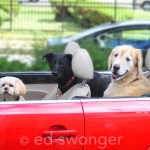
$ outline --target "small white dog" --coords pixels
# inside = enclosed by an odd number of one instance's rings
[[[3,101],[23,101],[25,100],[23,96],[26,94],[26,88],[24,84],[19,78],[8,76],[0,78],[0,92],[3,96],[4,97]]]

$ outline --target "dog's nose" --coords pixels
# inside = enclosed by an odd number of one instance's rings
[[[3,89],[6,91],[9,89],[6,87]]]
[[[113,66],[114,71],[118,71],[120,69],[120,65],[116,64]]]
[[[59,72],[54,72],[52,73],[53,77],[57,77],[58,73]]]

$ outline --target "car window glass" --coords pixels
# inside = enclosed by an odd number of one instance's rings
[[[110,48],[112,49],[117,46],[122,45],[132,45],[134,47],[142,50],[143,59],[145,59],[146,53],[148,49],[149,47],[150,49],[150,29],[138,29],[134,30],[131,30],[117,31],[101,35],[102,36],[97,37],[100,47],[105,48]],[[143,61],[144,63],[144,60]]]

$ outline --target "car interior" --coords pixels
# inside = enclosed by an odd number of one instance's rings
[[[81,51],[77,51],[77,52],[73,50],[73,52],[71,51],[67,51],[67,53],[72,53],[73,55],[73,61],[72,65],[73,71],[75,75],[82,79],[82,83],[76,85],[69,89],[66,93],[62,95],[60,99],[65,99],[65,100],[69,99],[73,99],[78,97],[87,98],[91,98],[90,94],[90,90],[89,86],[84,82],[88,79],[91,79],[92,77],[93,68],[93,64],[91,59],[87,51],[82,49],[79,50]],[[49,84],[49,87],[45,87],[45,89],[50,89],[49,91],[45,91],[45,95],[42,99],[41,97],[40,99],[46,100],[46,99],[50,100],[55,99],[55,94],[58,88],[58,85],[56,84]],[[150,49],[149,49],[145,58],[145,65],[148,71],[144,71],[144,75],[149,79],[150,79],[150,59]],[[33,95],[29,97],[29,93],[27,91],[27,95],[26,99],[33,99],[32,96],[35,97],[34,95]],[[142,96],[146,97],[149,97],[150,95],[148,94]],[[80,67],[78,64],[79,60],[80,62]],[[43,94],[39,94],[39,92],[37,92],[40,96]],[[32,91],[33,91],[32,85],[31,87]],[[39,96],[34,99],[38,98],[39,100]],[[30,92],[33,94],[36,94],[34,93]],[[41,86],[40,84],[39,88]],[[79,59],[82,58],[84,59]],[[86,75],[85,73],[86,71]],[[108,75],[110,75],[109,73]],[[83,66],[85,67],[82,67]]]

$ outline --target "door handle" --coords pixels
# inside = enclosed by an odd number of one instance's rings
[[[59,130],[55,131],[44,131],[43,134],[44,137],[48,137],[48,136],[52,138],[50,139],[56,139],[60,137],[72,137],[77,135],[77,131],[75,130]]]

